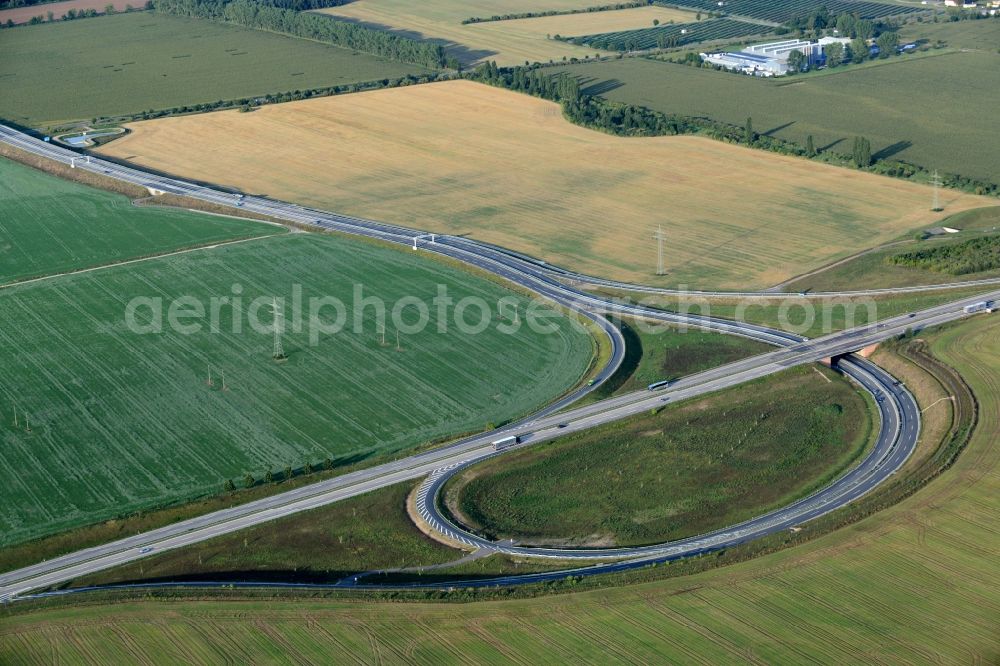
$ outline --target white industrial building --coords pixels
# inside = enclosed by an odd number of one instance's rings
[[[807,40],[794,39],[748,46],[743,51],[735,52],[705,53],[700,54],[703,59],[711,64],[752,75],[769,77],[787,74],[789,70],[788,61],[789,55],[794,51],[798,51],[804,55],[809,66],[817,66],[825,61],[824,48],[831,43],[850,43],[847,38],[825,37],[815,43]]]

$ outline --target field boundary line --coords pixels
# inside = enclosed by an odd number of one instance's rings
[[[276,233],[263,236],[257,236],[204,244],[192,247],[105,264],[48,275],[35,277],[3,284],[0,284],[0,290],[4,290],[63,277],[82,274],[159,259],[205,250],[216,249],[220,247],[279,237],[287,234]]]

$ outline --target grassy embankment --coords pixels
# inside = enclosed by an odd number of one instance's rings
[[[618,372],[607,382],[585,398],[584,403],[642,389],[654,382],[674,379],[772,350],[772,346],[757,341],[690,328],[685,329],[647,321],[623,320],[619,326],[626,340],[626,355]]]

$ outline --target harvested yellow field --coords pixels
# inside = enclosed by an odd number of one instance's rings
[[[424,2],[413,2],[409,0],[358,0],[342,6],[319,10],[325,13],[395,30],[425,39],[439,40],[447,46],[450,53],[466,64],[494,60],[501,66],[574,57],[580,58],[595,53],[594,49],[577,46],[545,38],[546,31],[505,26],[509,21],[480,24],[461,24],[464,19],[476,17],[485,18],[494,16],[553,10],[558,11],[594,6],[593,0],[553,0],[542,5],[533,0],[428,0]]]
[[[251,113],[228,111],[132,123],[131,134],[100,149],[106,154],[179,175],[331,210],[443,233],[463,234],[528,253],[573,270],[637,282],[727,288],[763,288],[938,221],[941,216],[991,203],[990,199],[949,191],[942,192],[945,213],[931,213],[932,190],[925,186],[694,137],[619,138],[565,122],[557,104],[468,81],[452,81],[266,106]],[[661,224],[666,236],[666,277],[655,277],[657,261],[653,234]]]

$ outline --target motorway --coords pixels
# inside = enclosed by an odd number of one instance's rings
[[[465,239],[439,235],[434,242],[422,242],[421,249],[448,256],[497,275],[589,318],[605,331],[614,347],[610,361],[597,375],[593,386],[581,388],[532,416],[497,431],[467,438],[453,444],[81,551],[0,575],[0,600],[6,600],[167,550],[184,546],[405,481],[430,476],[432,480],[421,488],[425,501],[448,472],[493,456],[492,440],[515,433],[528,445],[638,414],[662,404],[712,392],[799,365],[845,354],[901,333],[961,318],[965,304],[1000,297],[1000,291],[812,340],[764,327],[708,317],[676,314],[633,305],[613,303],[566,285],[550,268],[531,259]],[[842,506],[872,490],[896,472],[913,450],[919,431],[919,414],[910,393],[885,372],[865,360],[848,357],[839,365],[847,375],[877,396],[882,427],[872,453],[857,467],[816,494],[752,521],[680,542],[610,553],[629,561],[609,566],[624,567],[653,558],[670,558],[739,543],[812,519]],[[666,391],[631,393],[555,414],[611,376],[621,362],[625,347],[619,331],[605,319],[604,314],[638,317],[738,335],[767,342],[781,349],[677,380]],[[50,159],[130,183],[301,224],[410,245],[421,232],[257,197],[241,196],[83,156],[0,126],[0,141]],[[437,527],[477,546],[548,557],[608,557],[610,552],[550,551],[476,542],[476,538],[428,511],[428,517],[439,522]],[[588,566],[587,573],[606,570]],[[537,580],[538,576],[527,576],[522,582]]]

